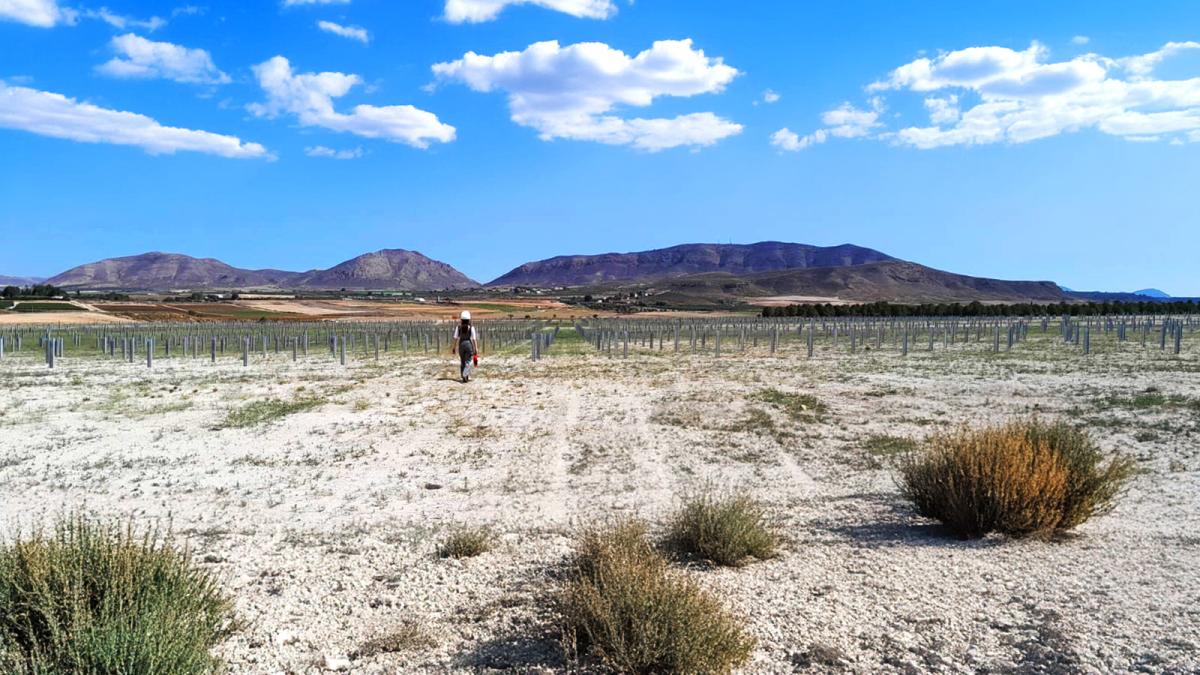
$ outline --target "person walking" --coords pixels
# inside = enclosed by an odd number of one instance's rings
[[[478,345],[477,332],[471,321],[471,315],[469,311],[463,311],[460,316],[460,323],[455,327],[453,339],[452,353],[457,352],[460,358],[460,373],[463,384],[469,382],[473,366],[477,363]]]

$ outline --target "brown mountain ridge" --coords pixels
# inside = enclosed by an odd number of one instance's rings
[[[296,279],[293,285],[299,288],[340,288],[372,290],[456,290],[475,287],[480,285],[448,264],[428,258],[416,252],[399,249],[386,249],[353,258],[327,270],[309,272]]]
[[[488,284],[493,287],[530,286],[544,288],[567,287],[578,293],[604,293],[638,289],[669,305],[726,305],[766,298],[816,298],[850,302],[890,301],[902,303],[933,302],[1058,302],[1078,299],[1049,281],[1010,281],[955,274],[904,261],[875,250],[848,244],[826,247],[780,242],[762,242],[754,244],[689,244],[642,252],[558,257],[524,264]],[[71,289],[152,291],[289,289],[438,291],[476,288],[480,285],[449,265],[405,249],[385,249],[353,258],[328,269],[294,272],[270,269],[243,270],[214,259],[159,252],[103,260],[79,266],[47,280],[53,285]]]
[[[47,283],[70,289],[158,290],[282,289],[435,290],[470,288],[479,285],[444,262],[433,260],[415,251],[392,249],[366,254],[344,262],[328,270],[317,270],[301,273],[270,269],[256,270],[238,269],[216,259],[192,257],[180,254],[154,252],[133,256],[107,259],[78,266],[49,279]]]
[[[1052,281],[1010,281],[955,274],[900,260],[893,260],[843,267],[828,267],[777,271],[741,276],[720,273],[682,276],[639,285],[653,297],[662,297],[679,304],[700,304],[704,302],[727,302],[786,296],[854,302],[887,301],[901,303],[1004,302],[1058,302],[1075,300]]]
[[[636,282],[703,273],[726,273],[738,276],[772,271],[851,266],[896,259],[875,250],[848,244],[826,247],[803,244],[768,241],[751,244],[687,244],[641,252],[562,256],[524,264],[489,283],[488,286],[532,286],[541,287],[580,286],[618,282]]]

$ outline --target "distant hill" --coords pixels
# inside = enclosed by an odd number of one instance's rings
[[[137,290],[144,291],[255,289],[305,289],[438,290],[466,288],[478,285],[447,264],[430,259],[419,253],[396,249],[367,254],[342,263],[328,270],[317,270],[301,273],[270,269],[255,270],[239,269],[215,259],[201,259],[179,254],[155,252],[132,256],[107,259],[78,266],[49,279],[50,284],[71,289]]]
[[[563,256],[524,264],[489,283],[488,286],[534,286],[539,287],[582,286],[616,282],[636,282],[703,273],[724,273],[738,276],[773,271],[848,266],[896,260],[890,256],[874,250],[851,245],[827,247],[778,242],[763,242],[749,245],[727,244],[688,244],[642,252]]]
[[[1190,298],[1169,296],[1164,293],[1160,295],[1151,294],[1144,291],[1132,292],[1072,291],[1066,291],[1073,299],[1094,302],[1162,302],[1185,301]]]
[[[724,273],[681,276],[643,285],[652,302],[656,296],[668,296],[674,302],[697,304],[708,302],[725,302],[739,298],[750,299],[777,296],[790,296],[807,300],[827,299],[854,302],[886,301],[899,303],[982,302],[1038,302],[1043,303],[1067,301],[1072,299],[1051,281],[1008,281],[955,274],[904,261],[892,260],[844,267],[827,267],[779,271],[740,276]]]
[[[72,289],[171,290],[176,289],[222,289],[284,286],[298,274],[274,270],[249,270],[239,269],[215,259],[201,259],[179,254],[152,252],[139,255],[107,259],[78,266],[49,279],[49,284]]]
[[[24,277],[0,275],[0,287],[7,286],[19,286],[24,287],[36,284],[41,283],[46,279],[38,277]]]
[[[417,252],[400,249],[388,249],[362,255],[342,263],[328,270],[311,272],[300,276],[294,283],[296,288],[353,289],[448,290],[476,287],[480,285],[446,263],[433,260]]]
[[[1135,295],[1143,296],[1161,299],[1171,299],[1172,296],[1158,289],[1151,288],[1134,291]]]

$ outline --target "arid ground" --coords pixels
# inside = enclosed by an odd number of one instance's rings
[[[0,325],[74,325],[139,322],[169,323],[261,320],[278,321],[303,321],[326,320],[349,321],[389,321],[423,319],[455,319],[463,309],[470,310],[478,319],[499,318],[572,319],[608,313],[570,306],[551,298],[505,297],[461,298],[452,303],[354,299],[299,299],[271,296],[260,298],[250,296],[236,302],[182,302],[135,300],[125,301],[71,301],[78,311],[41,311],[25,313],[0,310]]]
[[[259,357],[246,369],[238,361],[160,360],[154,368],[96,358],[63,360],[50,372],[33,351],[0,360],[0,511],[6,535],[71,509],[170,526],[235,597],[246,628],[221,649],[233,673],[320,673],[328,664],[358,672],[555,672],[565,669],[548,601],[578,527],[629,514],[659,525],[684,495],[707,485],[746,491],[764,502],[786,543],[780,557],[737,569],[685,568],[743,619],[758,645],[746,672],[1197,672],[1200,663],[1200,349],[1189,343],[1179,358],[1128,343],[1086,356],[1039,333],[1009,353],[992,354],[975,342],[909,354],[819,349],[812,361],[791,345],[772,358],[761,349],[714,358],[637,350],[627,359],[601,356],[568,331],[540,363],[523,354],[486,355],[475,382],[458,384],[450,357],[396,356],[339,366],[332,358]],[[1059,540],[957,540],[918,516],[901,500],[890,464],[896,455],[935,430],[1033,415],[1067,419],[1088,428],[1106,451],[1134,456],[1141,469],[1116,509]],[[495,550],[463,561],[437,557],[445,535],[463,525],[490,525],[499,540]],[[358,655],[364,642],[416,624],[427,637],[394,654]],[[825,410],[781,406],[793,394],[815,395]]]

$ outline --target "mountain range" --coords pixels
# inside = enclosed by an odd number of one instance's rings
[[[0,286],[18,286],[23,287],[32,285],[46,281],[42,278],[34,277],[28,277],[8,276],[0,275]]]
[[[849,244],[826,247],[780,242],[762,242],[753,244],[687,244],[640,252],[561,256],[521,265],[485,285],[500,290],[517,287],[572,288],[578,293],[609,294],[637,291],[667,305],[727,304],[758,298],[909,302],[1055,302],[1077,300],[1154,299],[1167,298],[1166,294],[1150,288],[1132,295],[1071,292],[1049,281],[1010,281],[967,276],[930,268],[871,249]],[[362,255],[324,270],[296,272],[273,269],[240,269],[215,259],[159,252],[102,260],[74,267],[45,281],[72,290],[174,291],[223,290],[391,290],[418,291],[458,290],[482,287],[450,265],[404,249],[388,249]],[[36,280],[12,278],[19,286]]]
[[[721,244],[689,244],[642,252],[592,255],[562,256],[524,264],[491,282],[488,286],[583,286],[625,281],[639,281],[718,272],[739,275],[786,270],[853,266],[896,259],[877,251],[848,244],[830,247],[778,242],[761,242],[747,245]]]
[[[1001,302],[1033,302],[1044,303],[1068,301],[1073,299],[1051,281],[1008,281],[955,274],[900,260],[889,260],[858,265],[821,267],[766,272],[740,276],[727,273],[692,275],[671,278],[649,284],[656,294],[670,294],[673,304],[698,304],[702,300],[771,297],[818,299],[834,299],[851,302],[891,301],[904,303]]]
[[[341,263],[330,269],[293,272],[270,269],[250,270],[236,268],[216,259],[191,257],[179,254],[154,252],[133,256],[107,259],[78,266],[50,278],[47,283],[67,289],[120,290],[188,290],[272,288],[276,289],[443,290],[475,287],[479,285],[447,264],[433,260],[415,251],[388,249],[366,254]]]

